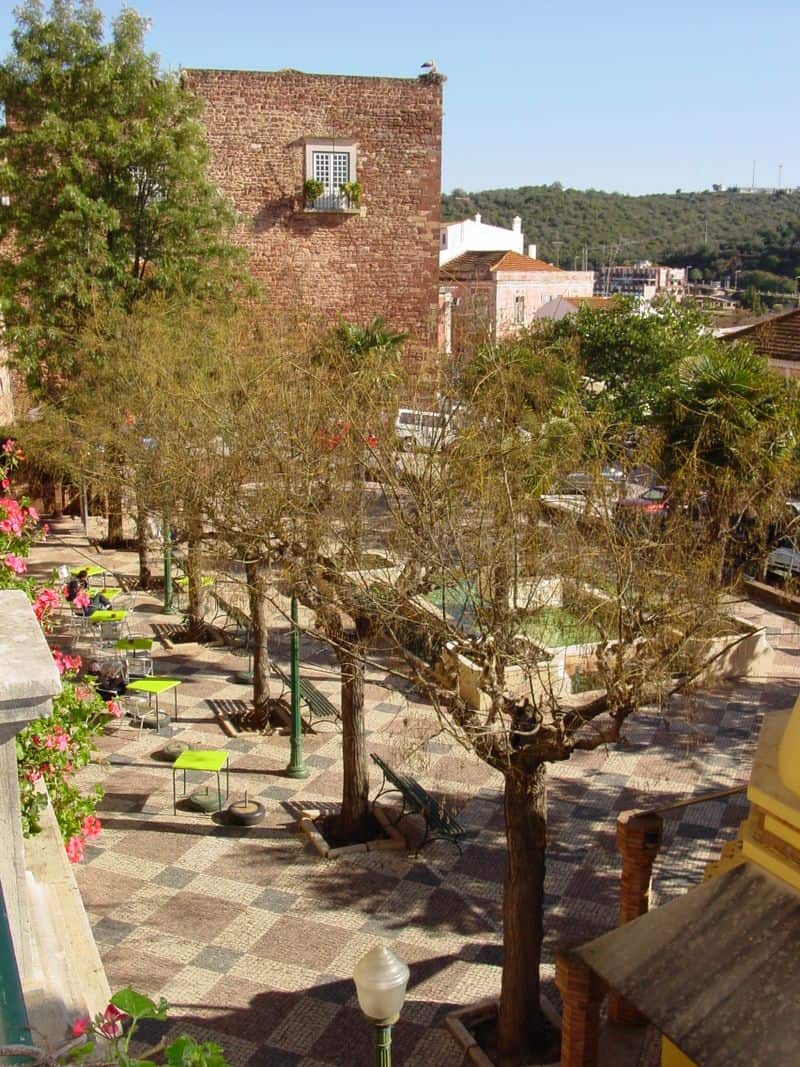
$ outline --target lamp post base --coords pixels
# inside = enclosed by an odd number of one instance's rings
[[[303,779],[309,776],[309,769],[305,763],[299,762],[301,763],[290,762],[284,772],[286,777],[294,779]]]

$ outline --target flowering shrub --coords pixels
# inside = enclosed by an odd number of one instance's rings
[[[33,611],[47,633],[52,617],[53,611],[59,606],[61,599],[59,592],[56,589],[44,588],[37,592],[33,600]]]
[[[9,1055],[38,1053],[37,1062],[48,1067],[58,1067],[78,1061],[98,1067],[116,1065],[123,1067],[156,1067],[154,1060],[141,1058],[130,1052],[130,1045],[140,1021],[144,1019],[166,1020],[168,1005],[163,997],[158,1003],[128,987],[114,994],[104,1012],[98,1014],[94,1020],[87,1016],[76,1019],[71,1028],[71,1039],[53,1053],[24,1046],[0,1046],[0,1058]],[[159,1046],[151,1050],[152,1054],[163,1053],[164,1062],[171,1067],[230,1067],[220,1047],[212,1042],[200,1043],[188,1035],[182,1035],[163,1049]]]
[[[110,720],[120,716],[119,706],[113,701],[105,702],[92,687],[75,683],[71,676],[73,671],[80,668],[80,657],[68,657],[54,650],[56,661],[62,671],[62,692],[54,699],[52,716],[31,722],[16,738],[23,833],[27,836],[40,832],[40,813],[46,802],[45,794],[36,786],[40,780],[45,783],[70,861],[79,862],[83,857],[86,842],[93,840],[99,835],[101,823],[94,813],[103,793],[99,785],[85,795],[72,783],[75,772],[87,764],[96,751],[96,739]]]
[[[52,716],[31,722],[16,738],[23,834],[34,835],[41,831],[40,816],[49,795],[70,862],[77,863],[83,858],[86,843],[100,835],[101,823],[94,813],[104,791],[98,786],[85,795],[72,783],[75,773],[89,762],[96,751],[96,739],[111,719],[120,717],[120,706],[111,700],[107,704],[90,685],[75,683],[74,676],[81,668],[81,659],[54,649],[52,653],[62,680],[62,692],[53,699]],[[24,497],[20,502],[8,495],[0,498],[0,588],[21,588],[31,600],[34,613],[47,632],[53,613],[60,603],[60,591],[51,587],[35,590],[33,580],[27,576],[27,555],[38,534],[39,515]],[[0,444],[0,470],[3,489],[8,490],[9,475],[23,457],[11,438]],[[40,781],[47,786],[47,795],[39,785]]]

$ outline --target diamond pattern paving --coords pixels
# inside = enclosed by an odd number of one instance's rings
[[[370,1035],[357,1005],[351,976],[356,961],[377,942],[391,945],[411,966],[408,1001],[394,1038],[394,1063],[424,1067],[457,1067],[463,1060],[442,1025],[446,1010],[498,992],[502,959],[501,909],[504,854],[501,777],[439,736],[427,746],[425,766],[413,769],[423,783],[464,805],[459,818],[472,833],[462,856],[447,842],[435,842],[420,856],[378,851],[325,862],[296,831],[295,813],[301,806],[335,804],[341,792],[340,733],[325,724],[304,743],[311,773],[307,780],[287,780],[288,738],[282,735],[226,737],[213,710],[248,698],[249,689],[231,680],[243,660],[220,648],[185,645],[156,651],[156,672],[183,678],[178,694],[180,720],[169,734],[197,747],[226,748],[230,754],[232,799],[258,796],[268,811],[264,823],[252,828],[228,828],[221,818],[180,810],[173,816],[171,767],[151,757],[166,739],[122,725],[102,741],[106,763],[85,769],[81,784],[104,784],[103,832],[76,873],[112,988],[130,985],[172,1003],[167,1025],[148,1025],[147,1037],[187,1032],[219,1042],[235,1067],[370,1067]],[[614,843],[615,817],[621,810],[684,798],[688,793],[730,788],[747,780],[762,710],[792,703],[797,689],[797,628],[779,616],[767,615],[776,654],[774,674],[687,698],[665,717],[647,710],[627,726],[625,742],[611,750],[579,755],[550,773],[545,978],[551,979],[553,952],[561,941],[593,937],[615,925],[620,862]],[[656,867],[653,895],[656,904],[693,884],[747,811],[742,795],[667,814],[664,847]],[[429,708],[393,691],[385,669],[372,671],[368,679],[368,748],[396,760],[408,721],[416,731],[436,732]],[[328,652],[303,640],[303,664],[338,704],[334,664]],[[149,634],[171,622],[141,595],[134,625]],[[286,638],[277,619],[275,647],[285,664]]]

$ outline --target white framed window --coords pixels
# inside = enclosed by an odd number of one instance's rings
[[[310,206],[315,210],[345,211],[350,209],[351,205],[340,189],[343,184],[357,181],[356,159],[356,143],[351,141],[327,140],[306,140],[305,151],[305,178],[320,182],[323,186],[323,192]]]
[[[516,294],[514,301],[514,323],[517,325],[525,325],[525,299],[524,294]]]

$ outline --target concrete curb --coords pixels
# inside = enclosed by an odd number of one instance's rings
[[[298,826],[321,856],[327,859],[333,859],[351,854],[390,850],[395,851],[408,850],[408,844],[405,838],[390,821],[380,805],[375,805],[373,811],[388,838],[335,848],[330,847],[313,822],[322,812],[312,808],[302,809],[298,818]]]
[[[496,1016],[499,1008],[499,997],[488,997],[450,1013],[445,1018],[445,1026],[453,1038],[463,1048],[469,1062],[479,1067],[496,1067],[495,1063],[481,1048],[473,1035],[471,1028]],[[540,996],[541,1010],[549,1024],[561,1031],[561,1017],[546,997]],[[559,1067],[560,1060],[549,1063],[541,1063],[536,1067]]]

